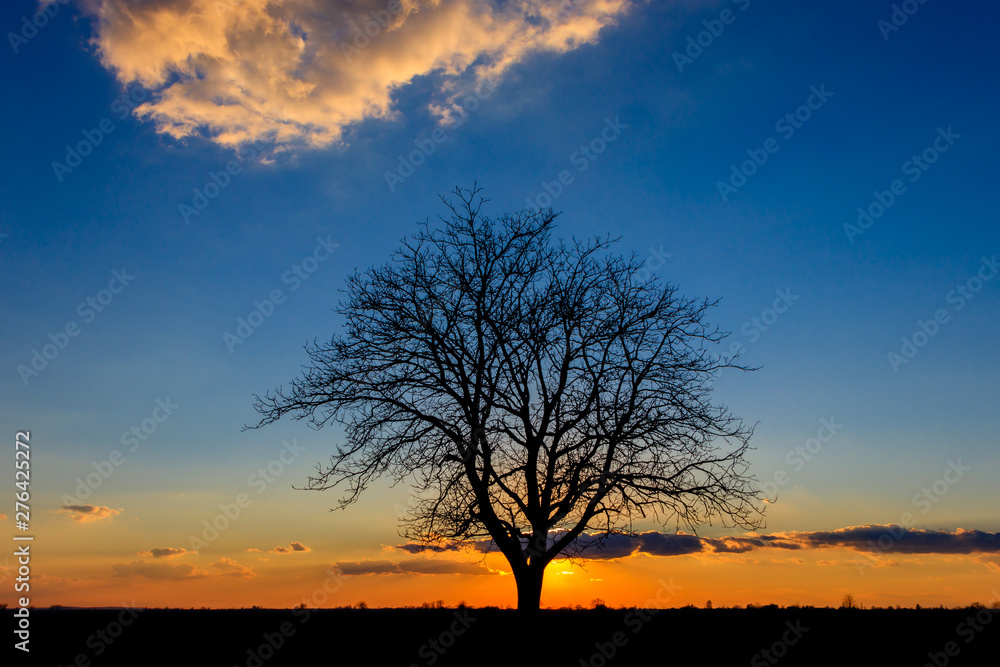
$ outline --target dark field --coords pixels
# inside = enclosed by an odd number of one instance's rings
[[[17,650],[12,664],[49,665],[199,665],[254,667],[277,665],[538,665],[571,666],[703,664],[714,665],[955,665],[1000,665],[1000,613],[988,610],[850,610],[799,608],[761,609],[713,609],[542,611],[534,621],[525,623],[513,611],[492,609],[312,610],[32,610],[30,657]]]

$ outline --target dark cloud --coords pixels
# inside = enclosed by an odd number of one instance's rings
[[[977,530],[958,529],[954,531],[911,529],[894,524],[884,525],[867,525],[845,528],[832,531],[821,531],[789,534],[791,538],[799,540],[806,546],[814,548],[831,547],[842,547],[868,552],[915,554],[949,554],[1000,553],[1000,533],[990,533]]]
[[[438,553],[448,551],[455,551],[459,550],[463,547],[457,544],[443,545],[428,545],[416,543],[408,543],[395,547],[407,552],[415,554],[428,552]]]
[[[803,545],[776,535],[763,535],[765,536],[713,538],[703,538],[704,542],[712,547],[713,551],[719,553],[742,553],[761,548],[802,549]]]
[[[286,554],[296,552],[308,552],[312,550],[300,542],[293,542],[288,546],[277,546],[269,551],[271,553]]]
[[[334,565],[340,570],[343,575],[391,574],[400,572],[397,564],[391,561],[385,560],[371,560],[373,561],[351,562],[339,562]]]
[[[658,556],[682,555],[703,550],[702,540],[696,536],[684,534],[667,534],[655,532],[646,532],[631,536],[619,534],[582,534],[567,550],[567,554],[578,554],[582,559],[605,560],[627,557],[635,553],[645,553]],[[428,545],[410,542],[395,548],[414,554],[433,552],[455,551],[468,548],[481,553],[496,551],[496,546],[492,540],[484,539],[465,544],[444,544]],[[560,536],[560,532],[553,532],[549,537],[549,545],[553,544]],[[527,545],[527,540],[522,540],[523,545]]]
[[[643,536],[630,536],[614,534],[606,536],[583,534],[568,548],[568,553],[582,553],[582,558],[602,560],[622,558],[630,555],[643,546]]]
[[[340,562],[334,565],[345,575],[411,574],[428,575],[451,574],[476,575],[487,575],[493,573],[480,564],[446,560],[418,559],[409,559],[397,562],[386,560],[375,560],[356,562]]]
[[[584,534],[579,537],[567,552],[581,558],[593,560],[604,560],[622,558],[638,553],[643,553],[655,556],[674,556],[695,553],[703,550],[702,539],[694,535],[682,534],[668,534],[651,531],[630,536],[618,534],[605,535],[597,534]]]
[[[639,534],[642,542],[639,552],[657,556],[669,556],[682,555],[702,551],[703,547],[701,538],[693,535],[681,534],[666,534],[654,532]]]
[[[951,554],[1000,553],[1000,534],[960,528],[954,531],[911,529],[892,524],[849,527],[832,531],[795,532],[714,538],[678,533],[645,532],[634,535],[620,535],[582,534],[564,553],[583,559],[602,560],[622,558],[641,553],[656,556],[675,556],[701,552],[708,548],[714,553],[737,554],[763,549],[801,550],[840,547],[866,552],[913,554]],[[396,547],[409,553],[438,552],[469,548],[480,553],[497,550],[492,540],[480,540],[467,545],[426,545],[410,543]],[[550,544],[560,535],[554,532],[549,539]]]
[[[146,551],[138,552],[139,555],[148,556],[155,558],[169,558],[186,554],[191,554],[196,552],[187,550],[183,548],[176,548],[167,547],[163,548],[156,548]]]

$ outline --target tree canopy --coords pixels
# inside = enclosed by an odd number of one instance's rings
[[[428,544],[459,543],[488,538],[510,563],[518,585],[519,609],[537,609],[545,565],[593,542],[580,537],[632,532],[635,521],[648,518],[693,528],[716,517],[747,529],[761,526],[759,495],[745,459],[753,429],[710,400],[711,382],[722,368],[742,368],[733,357],[712,353],[725,334],[703,321],[713,302],[684,298],[675,286],[653,277],[640,278],[641,261],[609,252],[617,239],[552,240],[556,214],[549,208],[488,217],[481,210],[486,201],[475,186],[441,198],[451,213],[437,228],[423,222],[384,265],[352,273],[337,311],[345,318],[344,333],[306,347],[311,363],[290,386],[254,398],[262,427],[290,414],[318,429],[335,420],[345,426],[345,440],[305,487],[311,490],[344,487],[340,508],[352,504],[372,481],[384,477],[412,484],[416,500],[404,524],[406,537]]]

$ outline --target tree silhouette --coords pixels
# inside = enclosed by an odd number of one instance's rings
[[[859,604],[852,593],[848,593],[843,596],[840,606],[841,609],[858,609],[863,608],[863,605]]]
[[[482,543],[506,556],[516,580],[519,610],[538,610],[545,566],[558,556],[572,556],[614,534],[632,532],[634,520],[649,517],[693,528],[716,517],[750,529],[761,526],[760,499],[744,460],[752,430],[709,399],[711,379],[724,367],[741,368],[732,357],[711,354],[710,347],[726,336],[702,321],[712,302],[688,300],[654,277],[639,280],[640,261],[610,254],[615,239],[552,242],[555,212],[532,210],[490,218],[480,213],[485,200],[477,186],[454,189],[455,200],[441,198],[452,214],[435,230],[426,221],[394,254],[390,263],[352,274],[337,310],[346,320],[344,332],[327,343],[306,345],[312,363],[290,386],[254,398],[260,427],[290,414],[318,429],[334,420],[345,425],[346,441],[304,488],[322,490],[345,484],[341,508],[355,501],[372,481],[383,476],[412,483],[416,503],[404,521],[404,536],[428,545]]]

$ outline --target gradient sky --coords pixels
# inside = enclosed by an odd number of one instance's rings
[[[410,553],[396,531],[408,491],[379,484],[347,511],[329,512],[338,495],[295,491],[342,437],[289,420],[252,432],[251,395],[290,381],[307,360],[301,346],[339,331],[333,308],[349,272],[384,262],[418,221],[444,213],[438,195],[479,180],[494,214],[535,204],[560,210],[560,235],[621,234],[618,251],[647,258],[647,267],[691,296],[722,299],[710,315],[759,371],[720,377],[715,396],[756,428],[752,471],[779,491],[761,533],[779,536],[797,549],[705,541],[673,551],[629,545],[581,562],[555,562],[548,570],[542,605],[647,604],[668,579],[681,588],[666,605],[763,603],[833,605],[848,591],[866,604],[962,604],[988,600],[1000,584],[997,325],[1000,321],[997,161],[997,5],[929,0],[903,21],[890,2],[630,2],[622,0],[487,2],[88,0],[49,4],[33,30],[37,2],[13,0],[0,8],[4,88],[0,230],[3,330],[0,369],[3,480],[13,485],[13,434],[31,430],[34,604],[187,606],[404,605],[434,601],[513,605],[514,584],[500,555]],[[242,493],[251,501],[219,536],[197,549],[190,540]],[[275,289],[284,301],[239,345],[225,338]],[[865,537],[892,523],[908,529],[883,552],[867,553]],[[110,464],[113,472],[83,497],[77,483]],[[538,196],[566,170],[572,179],[551,201]],[[66,345],[27,372],[51,336]],[[826,441],[807,460],[794,452],[819,434]],[[354,51],[352,25],[368,26],[373,36]],[[743,535],[716,524],[698,531],[705,538]],[[756,155],[751,176],[731,182],[732,170]],[[344,573],[319,597],[333,564]],[[0,524],[14,534],[12,500]],[[13,602],[8,569],[0,601]],[[857,228],[860,206],[875,215]],[[675,532],[651,522],[642,531]]]

